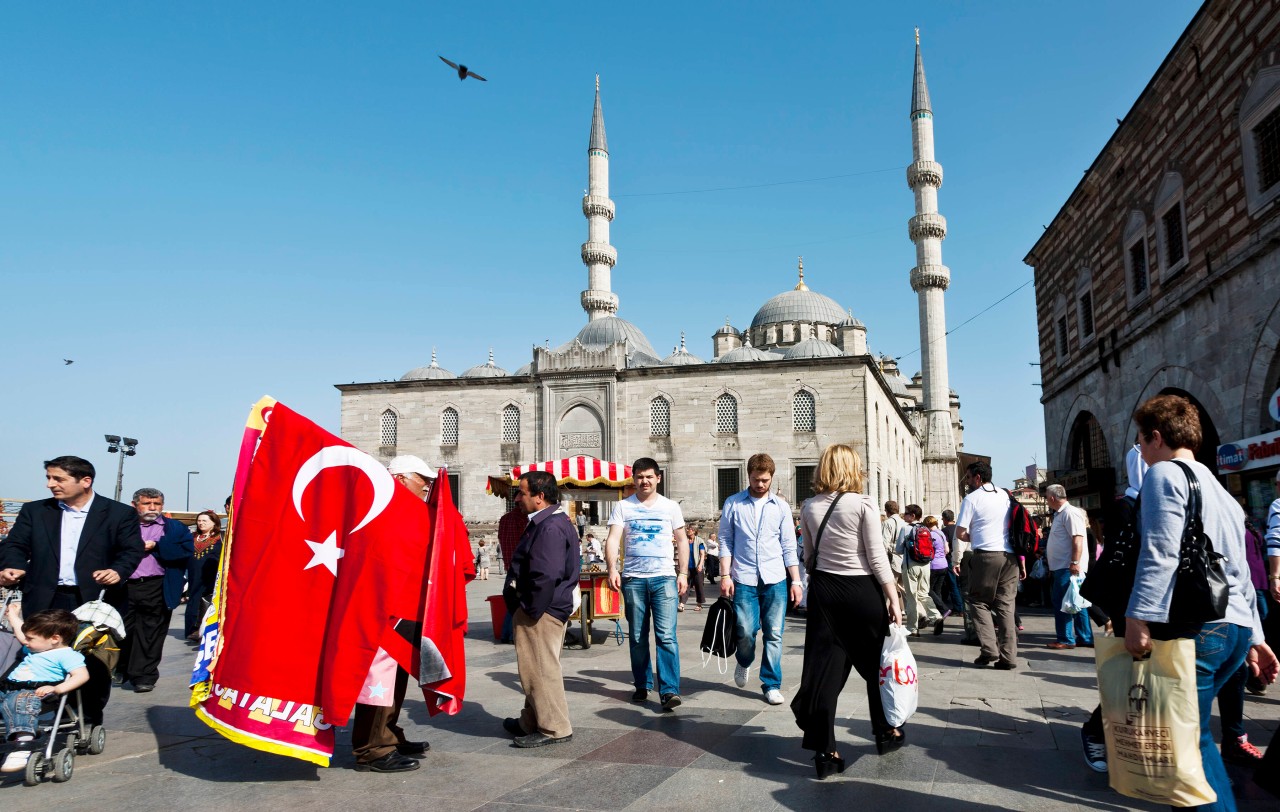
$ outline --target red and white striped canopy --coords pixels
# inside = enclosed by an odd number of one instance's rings
[[[513,467],[510,476],[512,483],[516,482],[523,473],[531,471],[545,471],[555,476],[558,484],[585,487],[601,484],[618,487],[630,484],[632,476],[631,466],[618,463],[602,461],[593,457],[577,456]]]

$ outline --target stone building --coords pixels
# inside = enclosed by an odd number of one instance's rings
[[[1267,482],[1280,462],[1280,452],[1269,454],[1267,437],[1279,427],[1274,395],[1280,383],[1280,209],[1280,6],[1267,0],[1210,0],[1202,6],[1025,260],[1034,268],[1049,468],[1079,506],[1098,507],[1124,485],[1124,455],[1136,437],[1130,415],[1143,400],[1163,392],[1189,397],[1200,409],[1205,435],[1199,458],[1225,475],[1227,486],[1254,512],[1273,497]]]
[[[616,208],[609,196],[609,152],[598,79],[588,147],[589,188],[581,206],[589,228],[580,256],[587,269],[587,287],[579,296],[588,321],[576,335],[557,348],[534,346],[530,362],[509,373],[490,359],[456,376],[442,367],[433,352],[430,364],[407,372],[400,381],[342,385],[341,436],[378,457],[408,452],[447,466],[460,506],[469,521],[494,522],[508,507],[486,493],[487,478],[519,464],[582,455],[629,463],[640,456],[654,457],[663,469],[662,492],[681,503],[686,517],[695,521],[715,520],[725,497],[746,487],[746,459],[757,451],[770,453],[776,462],[775,488],[796,507],[811,494],[810,485],[821,451],[832,442],[850,443],[862,454],[868,475],[867,492],[877,501],[919,502],[926,497],[923,473],[926,403],[939,403],[951,452],[962,446],[959,400],[943,379],[941,393],[930,401],[930,382],[920,376],[907,381],[892,358],[875,356],[868,347],[866,326],[833,299],[808,288],[801,259],[797,284],[765,301],[743,330],[728,322],[711,334],[712,357],[705,361],[688,350],[683,334],[671,354],[662,357],[638,326],[619,316],[620,302],[610,280],[619,255],[609,239]],[[606,505],[583,505],[597,522],[606,518]],[[952,500],[935,508],[958,508],[959,494],[953,472]],[[945,371],[945,342],[934,350],[935,365]],[[912,108],[924,83],[917,43],[917,84]],[[940,290],[930,306],[942,307]]]

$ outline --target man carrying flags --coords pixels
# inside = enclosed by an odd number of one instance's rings
[[[418,768],[418,761],[429,749],[429,743],[408,741],[397,722],[407,687],[409,674],[404,668],[396,666],[393,693],[390,706],[356,703],[352,729],[352,749],[357,761],[356,770],[386,773],[410,771]],[[420,500],[427,500],[437,475],[436,471],[420,458],[412,455],[401,455],[392,459],[387,470],[397,482],[404,486]]]

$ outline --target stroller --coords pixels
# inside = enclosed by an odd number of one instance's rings
[[[25,768],[24,781],[25,786],[36,786],[48,775],[55,782],[66,782],[72,777],[76,754],[101,754],[106,748],[106,731],[102,725],[88,725],[85,720],[81,688],[69,694],[51,695],[43,699],[42,715],[51,714],[49,724],[40,723],[31,744],[34,748]],[[81,623],[72,648],[88,657],[96,657],[112,670],[119,656],[119,640],[124,637],[123,622],[116,610],[99,599],[79,606],[74,613]],[[6,673],[21,657],[22,648],[10,631],[0,630],[0,673]],[[56,749],[59,736],[63,736],[63,748]]]

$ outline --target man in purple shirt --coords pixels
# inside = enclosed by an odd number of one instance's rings
[[[158,679],[158,667],[173,610],[181,601],[185,573],[194,549],[194,539],[189,529],[179,521],[164,517],[164,495],[154,488],[142,488],[135,492],[132,502],[140,520],[140,532],[147,553],[123,585],[113,588],[112,602],[122,609],[126,632],[113,682],[118,685],[128,680],[138,694],[152,691]]]

